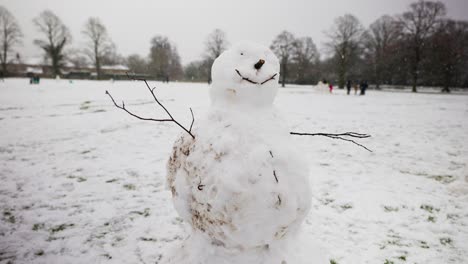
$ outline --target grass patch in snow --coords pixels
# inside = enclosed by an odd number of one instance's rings
[[[149,242],[157,242],[157,239],[156,238],[144,237],[140,237],[139,240]]]
[[[108,259],[112,259],[112,256],[110,254],[107,253],[100,255]]]
[[[328,198],[324,198],[326,199],[321,199],[320,201],[323,205],[327,205],[334,202],[335,200],[336,199]]]
[[[84,101],[80,106],[80,110],[86,110],[90,108],[90,105],[91,101]]]
[[[148,208],[146,208],[142,211],[133,211],[129,212],[132,214],[136,214],[140,215],[144,217],[148,217],[150,214],[150,209]]]
[[[424,204],[420,206],[420,209],[424,210],[430,213],[433,213],[435,210],[435,212],[439,212],[441,210],[437,208],[435,208],[431,205]]]
[[[136,186],[133,184],[124,184],[123,187],[128,190],[136,190]]]
[[[90,153],[93,149],[88,149],[90,150],[85,150],[79,153],[82,154],[86,154]]]
[[[419,241],[419,246],[422,248],[429,249],[430,248],[427,243],[428,242],[423,241]]]
[[[78,183],[79,182],[82,182],[87,181],[87,178],[85,178],[81,176],[78,176],[70,175],[68,176],[67,177],[67,178],[72,179],[76,179]]]
[[[343,210],[344,211],[350,209],[354,208],[353,207],[353,205],[348,203],[344,204],[340,206]]]
[[[114,179],[116,178],[108,180],[107,179],[106,183],[110,183],[118,181],[118,179]]]
[[[456,178],[452,175],[430,175],[432,176],[428,176],[428,178],[433,179],[444,184],[448,184],[454,182]]]
[[[69,224],[62,224],[55,226],[51,228],[50,227],[50,232],[53,234],[63,231],[68,228],[71,227],[75,226],[74,225],[73,223]]]
[[[43,229],[44,229],[45,226],[44,223],[35,223],[32,228],[33,231],[37,231]]]
[[[446,238],[440,238],[440,243],[445,246],[447,245],[451,245],[452,243],[452,239],[448,237],[444,237]]]
[[[395,212],[399,211],[399,208],[397,207],[388,206],[384,205],[383,207],[385,212]]]
[[[427,178],[435,180],[444,184],[447,184],[453,182],[457,178],[452,175],[432,175],[425,172],[413,172],[405,170],[400,170],[401,173],[405,174],[409,174],[417,176],[423,176]]]
[[[14,215],[9,210],[5,210],[3,213],[3,219],[4,221],[12,224],[16,223],[16,219]]]

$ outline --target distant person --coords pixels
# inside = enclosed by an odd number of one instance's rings
[[[359,82],[360,81],[356,80],[353,87],[354,87],[354,93],[356,96],[359,89]]]
[[[348,80],[346,85],[347,89],[347,95],[349,95],[351,90],[351,82],[352,81]]]
[[[360,86],[361,90],[360,96],[361,95],[365,95],[366,90],[368,86],[368,84],[366,80],[364,80],[361,84]]]
[[[329,92],[332,93],[333,91],[333,86],[331,82],[329,84]]]

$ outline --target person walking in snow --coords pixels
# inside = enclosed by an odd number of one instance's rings
[[[361,95],[365,95],[366,90],[368,86],[368,84],[366,80],[364,80],[361,84],[360,86],[361,90],[360,96]]]
[[[347,95],[351,94],[350,93],[351,87],[351,80],[348,80],[346,85],[347,89]]]
[[[333,86],[331,82],[329,82],[329,92],[332,93],[333,91]]]
[[[358,95],[357,94],[359,87],[359,82],[357,79],[354,84],[354,95]]]

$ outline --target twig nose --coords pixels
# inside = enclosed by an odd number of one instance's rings
[[[263,59],[260,59],[254,66],[255,69],[258,70],[262,67],[265,62]]]

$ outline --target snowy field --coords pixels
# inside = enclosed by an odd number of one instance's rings
[[[0,263],[157,263],[170,245],[184,238],[183,224],[173,208],[170,194],[165,185],[165,167],[173,142],[181,131],[173,125],[136,120],[113,106],[104,92],[108,89],[119,103],[124,98],[127,107],[144,116],[160,117],[164,114],[156,107],[143,83],[133,82],[42,80],[40,85],[29,85],[28,79],[8,79],[0,85]],[[346,96],[342,90],[332,95],[309,86],[292,86],[280,90],[275,105],[288,116],[291,131],[338,132],[352,131],[372,134],[372,138],[361,140],[373,153],[346,142],[316,137],[295,137],[307,150],[306,157],[310,160],[313,208],[304,224],[304,230],[327,250],[333,263],[468,263],[468,95],[419,94],[369,91],[367,96]],[[188,125],[191,119],[188,107],[192,107],[196,118],[205,114],[209,105],[207,84],[169,83],[153,83],[160,99],[181,122]]]

